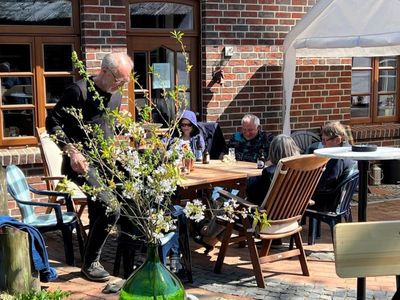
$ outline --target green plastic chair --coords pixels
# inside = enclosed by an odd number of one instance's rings
[[[76,230],[81,256],[83,252],[83,242],[79,226],[77,224],[77,217],[74,211],[71,196],[67,193],[33,189],[27,182],[26,178],[21,169],[14,165],[9,165],[6,169],[6,174],[7,190],[16,202],[21,212],[23,222],[37,228],[41,233],[60,230],[63,236],[66,261],[67,265],[74,265],[74,255],[72,239],[72,235],[74,228]],[[63,212],[59,203],[44,203],[32,201],[31,197],[31,193],[39,195],[64,197],[67,208],[67,212]],[[34,209],[35,206],[48,207],[53,209],[51,213],[47,213],[37,214]]]

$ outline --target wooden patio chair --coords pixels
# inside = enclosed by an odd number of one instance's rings
[[[266,211],[271,226],[261,232],[252,229],[252,221],[248,218],[242,218],[234,223],[225,223],[226,228],[214,270],[215,273],[220,273],[227,250],[230,243],[247,241],[247,245],[250,255],[256,280],[258,287],[265,288],[265,284],[261,268],[261,264],[291,257],[298,257],[301,267],[303,275],[309,276],[309,272],[300,234],[302,229],[300,222],[312,196],[319,180],[329,159],[310,154],[306,155],[285,158],[279,161],[270,187],[262,205],[258,208],[261,212]],[[275,254],[269,254],[270,248],[273,240],[293,236],[297,249],[291,249]],[[257,206],[245,200],[231,194],[225,191],[222,191],[223,196],[236,199],[242,206],[256,208]],[[258,250],[255,241],[256,238],[262,240],[261,250]],[[238,236],[231,237],[233,230],[238,230]]]
[[[57,145],[51,138],[44,127],[36,127],[36,132],[39,142],[39,147],[44,167],[45,177],[42,179],[46,181],[48,191],[49,190],[53,190],[55,191],[60,190],[59,182],[65,178],[61,171],[62,169],[62,162],[63,158],[61,149]],[[83,225],[81,218],[87,204],[87,197],[74,182],[68,181],[68,189],[72,191],[71,197],[78,217],[78,223],[81,229],[82,236],[86,241],[87,235],[85,229],[87,229],[89,225]],[[49,202],[56,202],[59,200],[55,197],[50,197]],[[50,213],[51,208],[47,209],[47,213]]]

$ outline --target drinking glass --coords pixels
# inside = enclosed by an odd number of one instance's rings
[[[235,148],[229,148],[229,157],[233,159],[235,159]]]

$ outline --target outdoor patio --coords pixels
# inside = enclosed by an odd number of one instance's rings
[[[314,245],[308,247],[307,242],[308,225],[304,225],[303,240],[307,254],[310,273],[310,277],[302,276],[298,259],[285,260],[263,265],[264,277],[267,287],[263,289],[257,288],[247,250],[235,247],[229,248],[224,266],[221,274],[214,274],[213,269],[218,252],[218,246],[207,255],[203,254],[204,248],[191,241],[191,245],[193,260],[194,284],[184,283],[188,293],[194,295],[200,299],[303,299],[307,298],[316,299],[356,299],[356,279],[340,279],[335,272],[333,250],[328,226],[322,223],[322,238]],[[71,292],[70,299],[118,299],[118,294],[103,294],[102,290],[106,284],[87,281],[80,276],[80,268],[68,266],[64,264],[65,259],[62,247],[61,237],[55,234],[49,234],[44,237],[48,244],[48,248],[51,265],[57,269],[59,277],[56,281],[49,283],[42,283],[42,287],[53,290],[58,288]],[[398,187],[389,186],[370,197],[368,209],[368,220],[397,220],[400,212]],[[395,291],[395,276],[388,277],[376,277],[367,279],[367,299],[391,299]],[[112,272],[116,245],[116,236],[113,235],[107,242],[102,261],[108,271]],[[353,206],[353,218],[357,219],[357,206]],[[77,266],[80,266],[80,258],[76,247]],[[283,246],[287,246],[286,240]]]

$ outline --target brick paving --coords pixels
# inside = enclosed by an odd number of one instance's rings
[[[214,274],[213,269],[218,252],[218,246],[208,254],[204,254],[204,248],[194,243],[191,243],[192,254],[193,258],[194,284],[184,283],[187,292],[203,300],[214,299],[307,299],[356,299],[356,279],[343,279],[336,276],[329,228],[326,224],[322,224],[322,236],[315,245],[307,245],[307,225],[304,226],[303,235],[310,273],[309,277],[302,276],[298,259],[285,260],[263,265],[264,277],[266,284],[266,289],[257,288],[252,269],[247,249],[234,247],[229,248],[221,274]],[[70,299],[118,299],[118,295],[101,293],[106,283],[96,283],[88,281],[81,277],[79,268],[64,265],[64,254],[60,237],[54,234],[45,234],[45,240],[48,244],[49,256],[52,264],[58,271],[59,277],[56,281],[49,283],[42,283],[42,286],[53,290],[58,288],[72,292]],[[370,201],[368,208],[368,220],[397,220],[400,210],[400,201],[396,200],[378,199],[380,201]],[[392,298],[396,288],[394,276],[367,278],[367,299],[382,300]],[[116,245],[116,239],[113,235],[107,243],[102,260],[107,270],[112,271]],[[80,267],[80,259],[76,248],[76,265]],[[354,220],[358,217],[356,205],[353,209]],[[283,246],[288,245],[285,240]]]

